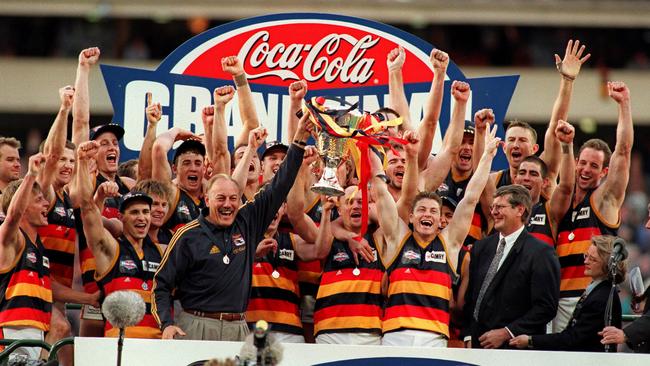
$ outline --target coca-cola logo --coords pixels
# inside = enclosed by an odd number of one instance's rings
[[[146,126],[144,110],[146,92],[153,93],[153,102],[160,102],[163,108],[162,118],[158,125],[158,134],[172,127],[179,127],[202,134],[201,107],[212,104],[212,90],[218,86],[234,84],[231,76],[222,70],[220,61],[224,56],[238,55],[248,76],[259,119],[268,130],[270,140],[288,141],[285,122],[288,118],[288,86],[293,81],[305,79],[309,87],[308,97],[316,95],[340,96],[351,102],[358,102],[361,109],[372,111],[388,104],[388,74],[386,58],[391,49],[402,45],[406,51],[406,62],[402,72],[405,93],[410,107],[411,118],[416,124],[421,119],[427,101],[433,75],[429,54],[433,46],[412,35],[387,25],[365,19],[327,14],[292,13],[265,16],[241,20],[216,27],[194,37],[177,48],[153,71],[105,65],[101,65],[108,92],[114,108],[114,122],[123,125],[126,132],[121,143],[121,159],[136,158],[143,142]],[[445,92],[434,148],[435,152],[448,123],[452,109],[449,88],[451,80],[465,80],[471,83],[473,92],[467,113],[486,107],[492,108],[498,121],[503,120],[518,77],[513,76],[467,79],[452,60],[447,70]],[[242,123],[236,98],[225,108],[229,136],[237,136],[241,130]],[[452,57],[454,50],[447,50]]]
[[[300,76],[293,69],[301,68],[301,74],[307,82],[314,82],[323,78],[327,82],[332,82],[339,78],[341,82],[347,83],[362,84],[369,80],[373,74],[374,59],[364,57],[368,49],[376,45],[379,41],[379,37],[368,35],[358,39],[348,34],[329,34],[313,43],[305,44],[292,44],[286,45],[281,42],[272,45],[269,32],[264,30],[255,34],[245,42],[239,53],[239,58],[245,62],[245,67],[248,71],[249,80],[269,76],[276,76],[284,80],[299,80]],[[351,51],[343,54],[339,52],[342,43],[347,43],[352,46]],[[255,74],[254,70],[263,65],[273,70]]]

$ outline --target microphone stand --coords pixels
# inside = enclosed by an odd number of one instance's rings
[[[614,295],[617,290],[616,279],[616,266],[619,261],[613,260],[609,262],[610,277],[612,282],[612,286],[609,295],[605,311],[605,326],[611,326],[612,322],[613,312],[613,301]],[[605,347],[605,352],[614,352],[616,345],[614,344],[606,344]]]
[[[124,332],[125,334],[124,328],[119,328],[118,347],[117,362],[117,366],[121,366],[122,352],[124,340]]]

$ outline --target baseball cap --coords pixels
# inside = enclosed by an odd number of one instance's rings
[[[464,133],[473,134],[471,135],[475,134],[475,126],[473,122],[468,120],[465,120],[464,129]]]
[[[112,123],[97,126],[90,130],[90,140],[95,140],[97,137],[106,132],[111,132],[116,136],[117,140],[121,140],[125,132],[123,128],[120,125]]]
[[[120,212],[124,212],[128,205],[136,201],[144,201],[150,206],[154,203],[151,197],[144,193],[139,191],[132,191],[122,196],[122,201],[119,208]]]
[[[447,196],[442,196],[441,198],[443,206],[446,206],[454,210],[455,210],[457,206],[457,202],[454,199]]]
[[[288,146],[279,141],[273,141],[266,144],[266,147],[261,157],[261,161],[262,160],[269,154],[276,151],[281,151],[285,153],[288,151]]]
[[[200,155],[205,156],[206,154],[206,149],[204,145],[199,141],[190,139],[184,141],[176,150],[172,161],[175,163],[178,156],[188,151],[198,151]]]

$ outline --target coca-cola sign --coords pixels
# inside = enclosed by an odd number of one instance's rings
[[[360,108],[371,111],[387,104],[388,96],[388,73],[385,55],[399,45],[406,49],[406,62],[402,72],[413,121],[420,121],[433,75],[428,56],[433,46],[412,35],[390,26],[365,19],[329,14],[293,13],[265,16],[240,20],[211,29],[190,39],[175,50],[154,71],[105,65],[101,67],[114,110],[114,122],[123,125],[126,131],[122,144],[122,157],[126,159],[137,157],[146,129],[144,110],[146,93],[151,91],[154,100],[163,104],[163,117],[158,126],[158,133],[176,126],[202,134],[201,108],[212,103],[212,90],[216,87],[233,83],[231,76],[221,69],[220,60],[226,56],[237,55],[242,61],[251,86],[260,120],[269,131],[270,139],[288,140],[285,123],[289,101],[287,87],[293,81],[305,79],[309,86],[308,96],[317,95],[340,96],[351,102],[359,102]],[[450,62],[447,72],[445,91],[437,139],[446,129],[451,111],[449,89],[451,80],[466,80],[472,85],[472,96],[468,105],[468,119],[472,112],[485,107],[493,108],[498,122],[503,119],[519,76],[484,77],[467,79],[454,63]],[[228,106],[226,113],[229,136],[237,136],[242,126],[235,98]],[[453,50],[446,50],[453,59]]]

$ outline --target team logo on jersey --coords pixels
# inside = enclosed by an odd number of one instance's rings
[[[232,235],[232,240],[235,246],[241,246],[245,244],[245,240],[243,239],[242,235],[237,233]]]
[[[413,263],[418,264],[416,263],[420,263],[421,259],[421,254],[412,250],[408,250],[403,253],[403,254],[401,258],[401,262],[404,264]]]
[[[542,225],[542,226],[546,224],[546,215],[544,214],[537,214],[530,218],[529,226],[530,225]]]
[[[152,262],[144,260],[142,262],[142,267],[145,271],[152,272],[156,272],[159,267],[160,264],[157,262]]]
[[[590,217],[590,207],[582,207],[579,212],[573,211],[572,214],[572,221],[584,219],[586,219]]]
[[[346,252],[342,251],[339,251],[341,252],[337,252],[333,257],[333,260],[337,262],[342,262],[347,261],[351,258],[349,256]]]
[[[281,259],[292,261],[294,260],[294,250],[288,249],[280,249],[278,257]]]
[[[190,211],[188,206],[184,203],[183,202],[179,202],[177,209],[177,212],[181,215],[189,216],[190,215]]]
[[[463,192],[463,188],[457,188],[456,196],[458,197],[462,197],[461,196]]]
[[[425,261],[428,262],[446,263],[446,252],[444,251],[428,251],[426,252],[425,253]]]
[[[114,111],[113,120],[125,128],[124,138],[120,142],[122,159],[136,158],[142,145],[146,123],[144,108],[146,93],[152,92],[154,102],[162,103],[163,113],[158,133],[174,127],[179,127],[202,134],[201,107],[213,104],[212,95],[214,88],[233,83],[232,76],[221,69],[220,60],[226,56],[237,55],[248,77],[259,119],[263,121],[271,139],[288,142],[291,136],[287,136],[288,102],[288,85],[295,80],[305,79],[309,85],[308,97],[323,95],[343,97],[353,103],[358,101],[361,110],[372,111],[388,104],[388,73],[385,56],[397,46],[403,46],[406,52],[406,61],[402,71],[406,97],[414,121],[419,121],[424,109],[433,77],[433,69],[428,58],[433,46],[411,34],[381,23],[359,18],[339,15],[312,13],[289,13],[270,15],[240,20],[211,29],[192,38],[173,51],[154,71],[106,65],[100,65]],[[445,78],[444,97],[433,152],[438,151],[442,140],[441,135],[447,128],[453,108],[450,95],[450,83],[454,80],[468,81],[472,87],[472,95],[468,103],[468,115],[485,106],[491,106],[498,122],[503,120],[519,76],[484,77],[467,79],[454,63],[450,61]],[[227,105],[225,115],[230,148],[243,126],[236,99]],[[495,162],[495,168],[504,168],[507,164],[501,151]]]
[[[37,258],[36,253],[32,252],[34,251],[29,251],[26,256],[27,260],[28,260],[33,264],[35,264],[37,262]]]
[[[448,192],[449,190],[449,186],[445,183],[444,182],[438,187],[437,191],[441,194],[444,194]]]
[[[48,257],[44,256],[43,257],[43,266],[46,268],[50,268],[50,262]]]
[[[58,216],[65,217],[67,213],[66,212],[65,208],[60,206],[58,206],[54,208],[54,214],[55,212]]]
[[[130,271],[137,269],[137,265],[136,264],[133,260],[129,259],[123,259],[125,260],[121,260],[119,266],[121,272]]]

